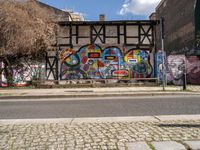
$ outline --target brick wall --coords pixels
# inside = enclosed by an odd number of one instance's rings
[[[195,0],[163,0],[160,4],[156,9],[156,18],[159,20],[162,15],[165,19],[165,50],[166,50],[168,54],[181,54],[186,53],[190,54],[193,53],[192,49],[195,49]],[[157,50],[161,49],[160,34],[160,28],[158,25],[157,30]]]
[[[200,0],[197,0],[196,4],[195,13],[195,22],[196,32],[197,46],[199,50],[199,54],[200,52]]]

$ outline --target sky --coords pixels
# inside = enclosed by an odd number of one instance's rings
[[[64,9],[71,10],[78,13],[82,14],[87,21],[97,21],[99,17],[99,14],[105,14],[106,16],[106,20],[141,20],[148,19],[149,15],[153,12],[160,1],[161,0],[40,0],[40,1],[60,9]]]

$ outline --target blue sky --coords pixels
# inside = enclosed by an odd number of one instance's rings
[[[83,14],[85,19],[93,21],[98,19],[99,14],[105,14],[106,16],[106,20],[128,20],[132,19],[136,20],[143,19],[147,19],[148,17],[160,0],[40,0],[40,1],[60,9],[70,9],[74,11],[74,12],[78,12]]]

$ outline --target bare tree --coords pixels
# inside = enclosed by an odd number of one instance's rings
[[[39,61],[44,59],[44,55],[46,51],[53,48],[52,45],[55,45],[56,40],[55,39],[56,24],[51,20],[51,16],[47,10],[40,7],[35,0],[30,0],[25,2],[21,2],[12,0],[0,0],[0,62],[3,62],[4,66],[3,68],[0,68],[0,76],[3,70],[4,70],[5,75],[9,83],[7,84],[12,84],[13,70],[15,68],[22,68],[25,60],[28,64],[29,60],[35,60]],[[20,70],[22,69],[17,69]]]

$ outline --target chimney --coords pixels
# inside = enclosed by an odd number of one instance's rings
[[[149,17],[150,20],[156,20],[156,12],[153,12]]]
[[[105,14],[100,14],[99,17],[99,21],[105,21]]]

